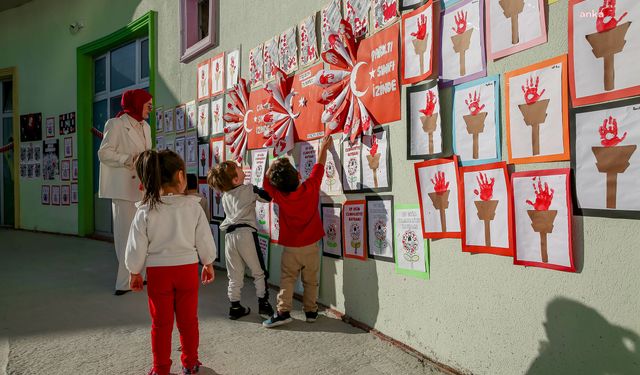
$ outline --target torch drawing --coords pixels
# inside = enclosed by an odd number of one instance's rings
[[[424,115],[420,117],[422,124],[423,131],[428,134],[428,153],[433,155],[434,151],[433,134],[437,127],[437,113],[434,114],[434,112],[437,101],[436,95],[431,91],[427,92],[425,108],[418,111]]]
[[[474,194],[480,197],[480,200],[474,201],[477,209],[478,219],[484,222],[485,241],[485,246],[491,246],[491,221],[494,221],[497,206],[499,202],[498,200],[492,200],[495,180],[493,177],[489,180],[485,173],[480,173],[475,177],[478,183],[479,189],[474,189]]]
[[[512,44],[519,44],[519,29],[518,20],[519,14],[523,12],[524,8],[525,2],[524,0],[499,0],[499,3],[503,10],[505,17],[511,20],[511,32]]]
[[[548,263],[547,239],[547,235],[552,232],[554,227],[553,224],[557,214],[557,210],[549,210],[554,194],[554,190],[549,188],[547,183],[545,182],[543,187],[542,181],[539,179],[536,187],[535,181],[533,185],[536,198],[535,202],[526,199],[527,204],[531,205],[535,209],[526,211],[531,219],[533,230],[540,235],[541,257],[543,263]]]
[[[531,76],[522,87],[525,103],[518,106],[523,116],[525,124],[531,127],[532,131],[532,152],[534,156],[540,154],[540,142],[539,137],[540,127],[546,120],[548,107],[550,99],[539,100],[545,92],[544,88],[539,94],[538,91],[540,77],[536,77],[535,82],[533,76]]]
[[[434,186],[434,192],[428,193],[431,200],[435,209],[439,211],[440,215],[440,220],[441,224],[442,232],[446,232],[446,211],[449,205],[449,196],[450,192],[449,187],[449,182],[446,181],[445,177],[445,173],[439,170],[431,181]]]
[[[420,73],[423,73],[425,69],[424,64],[424,55],[427,49],[427,45],[428,35],[426,28],[427,18],[425,14],[421,14],[417,22],[417,31],[410,34],[415,38],[412,41],[415,53],[419,56]]]
[[[451,36],[454,51],[459,54],[459,70],[460,76],[466,76],[466,68],[465,55],[470,46],[471,37],[473,33],[473,28],[467,29],[467,12],[460,11],[453,17],[457,26],[452,28],[456,35]]]
[[[371,137],[372,141],[372,145],[368,155],[366,155],[369,167],[372,171],[374,183],[374,188],[378,188],[378,182],[377,171],[379,167],[380,159],[381,155],[378,151],[378,143],[377,138],[375,135]]]
[[[473,136],[473,159],[479,159],[479,134],[483,132],[486,118],[488,114],[487,112],[481,112],[485,107],[485,105],[480,103],[480,94],[478,91],[474,91],[473,96],[470,92],[467,99],[464,100],[469,110],[469,114],[463,116],[464,121],[465,121],[468,133]]]

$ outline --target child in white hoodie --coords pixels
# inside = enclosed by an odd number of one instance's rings
[[[142,271],[146,266],[149,307],[152,320],[151,341],[153,357],[153,367],[149,374],[165,375],[169,373],[171,366],[171,338],[175,314],[182,346],[182,374],[194,374],[198,372],[200,364],[198,357],[199,333],[197,312],[198,302],[198,257],[204,266],[200,278],[203,286],[214,280],[213,262],[217,252],[207,219],[197,197],[183,195],[186,185],[185,164],[175,152],[167,150],[162,151],[146,150],[136,159],[135,168],[145,190],[143,200],[137,204],[138,208],[131,226],[126,251],[125,262],[130,274],[130,286],[133,291],[141,291],[143,287]]]

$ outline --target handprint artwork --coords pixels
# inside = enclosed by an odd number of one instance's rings
[[[473,29],[467,29],[467,18],[468,12],[462,10],[454,15],[454,19],[456,26],[451,28],[455,33],[455,35],[451,36],[454,51],[459,54],[459,62],[460,76],[466,76],[466,52],[470,46]]]
[[[532,75],[521,88],[524,96],[525,103],[518,106],[523,116],[525,124],[531,127],[532,135],[532,153],[535,156],[540,154],[540,126],[545,123],[547,116],[547,109],[549,105],[550,99],[539,100],[545,92],[545,88],[540,92],[538,92],[540,80],[540,76],[536,76],[534,80]]]
[[[473,159],[479,159],[479,136],[484,130],[486,118],[488,114],[487,112],[481,112],[486,106],[480,102],[481,97],[479,91],[474,91],[473,94],[469,93],[468,97],[465,101],[469,111],[469,115],[464,115],[463,118],[466,124],[467,132],[473,137],[473,148],[472,155]]]
[[[495,177],[487,178],[486,173],[479,172],[476,177],[478,188],[473,190],[474,194],[480,198],[480,200],[473,201],[476,207],[478,219],[484,222],[485,246],[491,246],[491,221],[494,220],[499,200],[492,200],[493,196],[493,190],[495,181]]]
[[[445,8],[441,20],[442,36],[440,40],[441,46],[441,59],[440,70],[441,86],[456,85],[486,76],[486,59],[484,43],[484,0],[461,0]]]
[[[419,56],[420,66],[420,73],[423,73],[425,70],[424,57],[427,50],[428,45],[427,43],[428,39],[427,30],[427,18],[425,14],[421,14],[417,22],[417,30],[409,34],[413,37],[412,42],[415,53]]]
[[[435,209],[439,211],[440,215],[440,220],[442,232],[447,232],[446,219],[446,211],[449,207],[449,182],[445,178],[445,174],[443,171],[439,171],[431,178],[431,182],[433,185],[434,192],[429,193],[429,198],[430,198]]]
[[[424,132],[428,134],[428,153],[433,155],[434,151],[434,139],[433,135],[436,130],[438,123],[438,119],[439,117],[437,112],[434,114],[438,100],[433,90],[427,91],[425,107],[419,111],[423,116],[420,117],[420,121],[422,122],[422,128]]]

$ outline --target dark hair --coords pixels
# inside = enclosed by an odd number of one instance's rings
[[[299,176],[298,172],[288,159],[283,157],[275,160],[269,169],[267,176],[269,179],[271,184],[279,190],[283,192],[293,192],[299,187]]]
[[[145,190],[142,204],[149,204],[152,210],[161,202],[160,197],[161,190],[163,186],[169,186],[177,184],[174,178],[177,171],[185,171],[185,164],[181,157],[173,151],[165,150],[158,152],[154,150],[146,150],[137,157],[135,165],[137,174]]]
[[[196,175],[192,173],[188,173],[187,176],[187,189],[190,190],[197,190],[198,188],[198,180]]]
[[[237,165],[235,161],[225,161],[210,169],[208,173],[207,179],[207,183],[214,188],[222,192],[230,191],[234,186],[233,181],[237,176],[236,169]]]

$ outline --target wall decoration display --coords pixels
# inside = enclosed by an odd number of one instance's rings
[[[558,57],[537,63],[531,66],[505,73],[506,129],[508,156],[508,162],[513,164],[568,160],[570,155],[569,144],[567,70],[567,59],[566,54]]]
[[[61,205],[67,206],[70,205],[70,186],[68,185],[62,185],[61,188]]]
[[[233,86],[237,84],[240,76],[241,52],[240,48],[239,48],[226,53],[226,60],[225,75],[226,73],[225,82],[226,90],[230,90]]]
[[[247,165],[243,165],[242,168],[243,171],[245,176],[243,184],[251,184],[252,182],[251,170],[251,166]]]
[[[186,145],[185,150],[185,162],[188,169],[192,169],[195,173],[198,157],[198,151],[197,138],[195,134],[191,134],[186,136],[185,141]]]
[[[261,233],[269,235],[270,231],[270,203],[266,203],[257,201],[255,206],[257,229],[258,233]]]
[[[71,200],[71,204],[77,204],[79,201],[78,185],[77,183],[73,183],[69,186],[71,186],[70,194]]]
[[[312,140],[322,137],[325,133],[325,129],[321,119],[322,114],[324,110],[324,105],[319,102],[321,96],[322,90],[314,84],[314,80],[317,74],[322,68],[322,64],[317,64],[295,75],[291,84],[291,90],[289,94],[291,95],[291,112],[295,115],[293,120],[295,125],[294,138],[296,142]]]
[[[210,75],[211,71],[210,66],[210,60],[208,59],[198,63],[197,71],[197,80],[198,84],[197,91],[197,101],[208,99],[211,95],[211,79]]]
[[[55,137],[55,119],[54,117],[50,117],[45,120],[45,124],[46,138],[51,138]]]
[[[511,187],[505,162],[494,163],[460,168],[461,210],[462,248],[463,252],[486,253],[507,256],[513,256],[513,244],[512,231],[513,227],[511,195]]]
[[[176,133],[180,133],[185,131],[186,129],[186,106],[184,105],[180,105],[175,108],[175,129]]]
[[[640,178],[640,153],[637,149],[640,142],[640,98],[576,109],[573,111],[572,131],[572,154],[571,163],[574,170],[575,186],[575,205],[577,214],[588,216],[619,217],[626,218],[640,218],[640,191],[637,187],[637,182]]]
[[[70,160],[61,160],[60,163],[60,177],[61,181],[70,181],[71,173],[71,169]]]
[[[163,107],[156,107],[155,110],[155,116],[156,134],[163,132],[164,126],[164,116]]]
[[[343,226],[342,230],[343,234],[343,254],[345,258],[352,258],[365,261],[367,257],[366,219],[366,200],[344,201],[343,208]]]
[[[351,193],[359,191],[362,189],[362,179],[361,151],[362,145],[359,137],[355,143],[351,144],[348,142],[341,142],[342,150],[342,154],[341,161],[342,159],[343,178],[342,182],[344,193]]]
[[[339,204],[321,204],[321,214],[323,226],[325,234],[322,241],[322,252],[324,256],[336,258],[342,258],[342,206]]]
[[[71,137],[67,137],[65,138],[64,139],[64,157],[67,158],[73,157],[73,138]]]
[[[366,191],[374,191],[379,192],[391,190],[391,157],[388,127],[376,129],[371,136],[362,136],[361,160],[362,169],[362,189]]]
[[[356,38],[360,38],[366,36],[369,30],[369,16],[371,4],[371,0],[343,0],[344,12],[344,19],[349,22]]]
[[[459,85],[454,87],[453,112],[453,150],[459,157],[463,166],[480,164],[500,161],[502,157],[500,131],[501,127],[500,104],[500,77],[497,75]]]
[[[400,10],[402,11],[411,10],[421,6],[421,5],[425,4],[427,0],[400,0]]]
[[[638,57],[637,52],[640,46],[640,3],[633,0],[569,0],[569,61],[572,102],[574,106],[591,104],[640,95],[640,67],[637,63]]]
[[[367,237],[368,241],[368,257],[383,261],[394,262],[393,209],[393,195],[386,195],[384,196],[366,196]]]
[[[163,136],[156,136],[156,149],[157,151],[161,151],[165,149],[165,145],[164,138]]]
[[[398,5],[399,0],[372,0],[372,24],[373,32],[376,32],[394,23],[398,18]]]
[[[224,96],[214,99],[212,99],[210,104],[211,108],[211,135],[222,134],[224,131],[224,121],[223,117],[224,113]]]
[[[211,208],[211,218],[219,220],[224,220],[225,214],[222,203],[222,193],[219,191],[214,189],[212,192]]]
[[[31,113],[33,114],[21,115],[20,118],[20,141],[23,142],[39,141],[42,140],[42,128],[41,130],[42,114],[40,113]]]
[[[245,126],[243,126],[243,133],[245,133],[247,137],[247,149],[250,150],[259,148],[263,148],[265,143],[268,140],[270,128],[265,121],[265,116],[269,114],[270,110],[267,104],[271,95],[266,86],[262,88],[252,91],[248,97],[248,102],[249,104],[246,113],[251,114],[247,119]]]
[[[220,265],[225,262],[222,260],[224,256],[224,248],[221,248],[220,237],[221,239],[220,230],[220,223],[218,222],[210,222],[209,224],[217,251],[217,256],[214,262],[214,263],[218,263],[218,265]]]
[[[267,167],[268,149],[261,149],[259,150],[251,150],[251,168],[252,184],[262,189]]]
[[[547,37],[544,4],[543,0],[485,0],[485,4],[487,16],[486,22],[487,26],[487,47],[490,58],[494,60],[547,42]]]
[[[209,201],[209,207],[211,207],[211,201],[212,203],[211,194],[211,190],[209,186],[206,181],[206,180],[202,179],[198,179],[198,191],[201,196],[205,198],[208,203]]]
[[[422,232],[420,214],[420,210],[418,205],[395,205],[394,222],[395,264],[396,273],[424,279],[429,279],[429,244],[424,238]]]
[[[196,129],[197,125],[197,110],[198,112],[197,106],[195,101],[191,101],[186,104],[186,127],[187,131],[193,130]]]
[[[20,143],[20,178],[40,178],[42,173],[43,163],[43,157],[42,146],[38,143]]]
[[[224,51],[218,55],[210,59],[211,73],[211,97],[221,94],[225,91],[225,56]]]
[[[410,160],[422,160],[428,157],[443,157],[443,142],[439,95],[437,80],[432,80],[420,85],[407,87],[406,91],[407,119],[407,158]]]
[[[175,148],[174,139],[166,139],[165,142],[165,150],[167,150],[175,152]]]
[[[264,46],[262,43],[249,51],[249,85],[253,88],[258,86],[264,82]]]
[[[565,271],[575,272],[572,251],[572,237],[571,232],[572,222],[570,176],[570,169],[554,169],[512,173],[511,182],[512,182],[515,232],[515,241],[514,264],[539,267]]]
[[[66,135],[71,134],[76,132],[76,115],[74,111],[69,113],[63,114],[59,116],[59,129],[60,135]]]
[[[249,93],[245,80],[240,77],[240,83],[228,92],[231,101],[227,103],[226,110],[223,117],[225,123],[224,127],[225,137],[225,142],[229,147],[235,161],[242,162],[247,149],[249,140],[249,133],[252,129],[247,128],[253,110],[249,108]],[[258,91],[255,91],[252,96],[255,96]]]
[[[208,100],[207,102],[203,102],[199,103],[198,107],[197,128],[197,134],[198,138],[208,137],[210,133],[209,132],[210,127],[209,108],[209,104]]]
[[[259,233],[258,236],[258,242],[263,259],[266,270],[268,271],[269,267],[270,249],[270,238],[268,234]]]
[[[211,168],[225,161],[226,159],[226,152],[225,148],[224,135],[219,137],[213,138],[210,139],[210,148]]]
[[[58,185],[52,185],[51,188],[51,205],[54,205],[59,206],[60,204],[60,186]]]
[[[185,152],[185,136],[175,137],[175,152],[184,160],[186,159]]]
[[[409,84],[422,81],[432,74],[433,64],[434,22],[434,8],[431,0],[429,0],[425,5],[413,11],[402,16],[402,37],[403,45],[401,65],[402,69],[402,84]]]
[[[50,194],[51,194],[49,185],[43,185],[41,188],[41,204],[44,205],[50,205]]]
[[[272,202],[271,203],[271,209],[270,213],[271,223],[270,231],[271,237],[271,242],[273,243],[277,243],[279,239],[279,208],[277,204]]]
[[[279,49],[279,35],[278,35],[271,38],[264,42],[263,56],[264,64],[264,74],[265,82],[271,81],[274,77],[274,68],[280,68]]]
[[[343,194],[342,185],[342,181],[343,171],[340,156],[334,145],[327,151],[327,158],[324,167],[324,173],[320,188],[320,192],[330,196],[333,195],[339,195]]]
[[[434,159],[414,164],[422,222],[423,233],[426,238],[461,238],[460,211],[460,196],[458,168],[458,160],[454,155],[453,159]]]
[[[78,159],[73,159],[71,163],[71,178],[73,181],[77,181],[78,179]]]
[[[54,180],[58,177],[59,173],[59,139],[51,139],[49,140],[44,140],[43,143],[42,170],[43,180]]]
[[[299,143],[299,148],[296,167],[300,175],[301,181],[302,182],[309,178],[314,166],[317,161],[317,155],[319,147],[319,141],[310,141],[306,142]]]
[[[205,178],[207,177],[208,172],[210,168],[209,147],[210,147],[208,143],[198,143],[198,177]]]
[[[340,28],[340,24],[342,20],[342,16],[340,6],[340,0],[330,0],[328,4],[320,10],[321,22],[321,52],[323,53],[331,48],[331,45],[329,41],[329,36],[332,34],[337,34]]]
[[[297,42],[296,27],[294,26],[284,31],[279,37],[279,55],[280,67],[286,74],[290,74],[294,72],[298,69],[298,51]]]
[[[172,108],[165,110],[164,111],[164,116],[163,114],[164,122],[164,127],[163,131],[166,133],[169,133],[174,131],[174,109],[172,106]]]
[[[440,78],[442,86],[455,85],[486,76],[486,61],[484,39],[484,0],[463,0],[445,9],[442,14],[441,31],[441,66]]]
[[[305,67],[315,63],[319,58],[317,46],[318,46],[316,30],[316,17],[315,14],[304,18],[298,25],[298,32],[300,40],[300,66]]]

